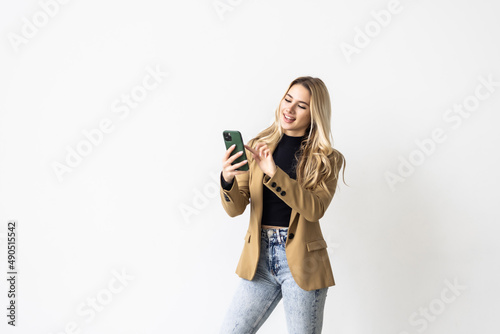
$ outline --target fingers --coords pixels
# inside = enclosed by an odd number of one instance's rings
[[[243,154],[243,151],[241,151],[236,153],[228,159],[227,159],[223,161],[223,166],[230,165]]]
[[[234,180],[234,176],[249,172],[247,171],[238,171],[237,169],[243,166],[249,162],[245,160],[233,165],[232,163],[237,159],[241,157],[244,151],[240,151],[236,153],[231,156],[231,152],[232,153],[237,145],[231,145],[226,151],[222,160],[223,170],[223,176],[226,181]]]
[[[247,160],[243,160],[245,161],[242,161],[233,165],[232,163],[229,163],[228,166],[227,165],[228,169],[229,170],[233,170],[238,168],[242,166],[247,163]],[[227,161],[229,162],[229,160]]]
[[[238,168],[239,168],[248,163],[248,161],[246,160],[243,161],[238,163],[234,165],[233,166],[235,170]]]
[[[267,158],[270,153],[270,150],[266,144],[262,144],[255,148],[258,150],[259,154],[259,156]]]
[[[255,146],[255,150],[258,151],[260,151],[262,147],[266,147],[268,146],[264,143],[260,142]]]
[[[236,170],[239,168],[248,163],[248,161],[244,160],[246,161],[243,161],[234,165],[225,166],[223,169],[223,173],[224,172],[228,175],[232,176],[231,178],[237,175],[244,174],[242,173],[246,173],[249,171],[242,171]]]
[[[270,150],[267,144],[260,142],[254,147],[256,148],[253,149],[245,144],[245,146],[247,149],[255,155],[261,157],[268,157],[270,154]]]
[[[230,146],[226,151],[224,156],[224,160],[222,161],[228,160],[232,151],[235,149],[236,145],[234,144]]]
[[[244,145],[244,147],[252,153],[254,154],[258,154],[256,150],[247,145]]]
[[[222,160],[223,165],[224,165],[228,162],[231,163],[236,159],[243,154],[243,151],[238,152],[231,156],[231,152],[235,149],[235,144],[231,145],[226,151]]]
[[[258,151],[257,151],[246,145],[245,144],[245,148],[251,152],[252,156],[253,159],[259,163],[260,161],[259,155]]]
[[[239,168],[249,162],[246,160],[242,161],[233,165],[233,163],[236,159],[240,158],[244,151],[240,151],[226,159],[226,155],[224,156],[223,163],[223,170],[229,173],[233,173],[237,168]],[[235,148],[228,150],[230,152]]]

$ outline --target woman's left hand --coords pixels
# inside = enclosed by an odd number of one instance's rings
[[[259,166],[262,171],[266,174],[271,177],[275,174],[277,168],[272,155],[269,148],[268,148],[267,144],[263,143],[258,143],[254,149],[246,145],[243,146],[252,153],[253,157]]]

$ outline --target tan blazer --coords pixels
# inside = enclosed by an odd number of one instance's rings
[[[224,190],[221,185],[220,190],[222,205],[230,217],[234,217],[243,213],[249,202],[251,207],[249,227],[245,236],[243,249],[236,270],[237,275],[245,279],[252,280],[256,272],[260,252],[261,234],[261,220],[263,208],[263,186],[268,187],[292,209],[288,231],[288,237],[285,245],[287,260],[290,270],[297,284],[303,289],[308,291],[335,285],[334,279],[327,251],[327,244],[322,234],[319,221],[323,216],[331,201],[337,185],[337,178],[330,178],[327,183],[331,194],[329,195],[323,189],[312,191],[303,189],[295,179],[290,178],[288,174],[279,167],[273,177],[264,174],[256,162],[252,157],[252,153],[246,150],[250,170],[245,174],[236,175],[231,190]],[[268,147],[272,153],[276,147],[277,143]]]

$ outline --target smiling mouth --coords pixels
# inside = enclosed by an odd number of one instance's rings
[[[295,121],[295,118],[289,116],[285,114],[282,115],[284,115],[284,119],[289,122],[291,122]]]

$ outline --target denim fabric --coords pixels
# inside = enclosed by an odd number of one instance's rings
[[[271,229],[261,228],[261,244],[259,261],[256,274],[252,281],[241,278],[235,294],[224,318],[220,334],[249,334],[256,333],[272,312],[282,298],[286,317],[288,334],[320,334],[322,329],[323,313],[328,287],[326,288],[309,291],[304,290],[297,285],[290,272],[286,258],[285,245],[287,234],[287,228]]]

